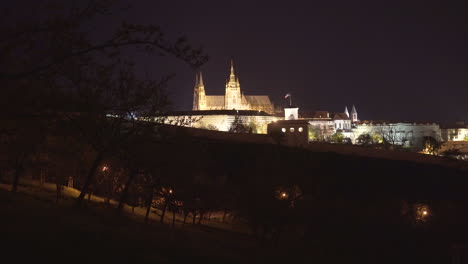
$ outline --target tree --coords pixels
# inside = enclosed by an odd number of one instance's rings
[[[122,59],[121,52],[122,48],[141,46],[148,52],[156,52],[160,55],[171,55],[196,69],[208,59],[201,49],[192,48],[185,37],[181,37],[173,41],[168,41],[160,27],[152,25],[140,25],[124,23],[108,37],[96,42],[90,39],[91,32],[84,32],[84,23],[114,8],[112,1],[100,0],[92,0],[86,5],[70,8],[59,5],[56,11],[48,10],[44,19],[22,23],[20,28],[6,25],[0,38],[0,83],[5,95],[1,98],[11,98],[1,105],[2,115],[9,116],[14,120],[21,115],[32,117],[36,116],[43,117],[44,113],[50,113],[55,119],[67,121],[65,125],[73,136],[80,142],[89,145],[94,151],[94,159],[85,179],[77,204],[81,204],[84,197],[93,181],[97,169],[103,160],[116,154],[123,143],[133,136],[137,135],[141,127],[151,125],[144,119],[162,110],[168,104],[163,88],[172,76],[164,76],[159,81],[139,79],[134,72],[132,64]],[[21,109],[20,113],[9,115],[13,109]],[[27,155],[21,155],[18,164],[22,164]],[[24,136],[20,141],[25,142],[28,136]],[[0,128],[0,133],[6,133],[4,128]],[[31,128],[24,131],[36,131]],[[137,119],[135,113],[141,115]],[[16,136],[22,134],[15,131]]]
[[[133,46],[140,46],[149,51],[156,51],[161,54],[171,54],[186,61],[195,68],[201,66],[207,59],[201,49],[194,49],[188,43],[186,38],[182,36],[173,42],[167,40],[161,28],[157,26],[122,23],[116,31],[110,30],[111,35],[93,43],[88,36],[93,32],[83,32],[84,25],[89,21],[117,8],[115,1],[101,0],[92,0],[83,5],[75,5],[71,8],[56,2],[54,9],[40,10],[44,13],[49,15],[41,19],[11,23],[16,26],[5,24],[2,29],[4,33],[0,39],[0,46],[2,51],[0,55],[0,61],[9,63],[0,66],[0,79],[12,79],[17,80],[26,79],[32,76],[39,76],[50,75],[77,57],[95,55],[98,51],[113,55],[119,54],[118,48]]]
[[[331,136],[330,141],[333,143],[343,143],[344,141],[344,137],[343,133],[339,132],[337,132]]]
[[[309,141],[324,141],[325,139],[324,133],[323,133],[322,129],[318,126],[310,126],[309,133]]]
[[[440,144],[437,140],[430,136],[427,136],[423,137],[423,152],[427,154],[433,155],[437,155],[440,148]]]
[[[2,141],[0,142],[1,150],[5,156],[7,165],[8,166],[13,169],[12,192],[16,192],[18,188],[20,178],[24,172],[28,163],[31,163],[33,155],[37,154],[39,150],[45,141],[45,122],[39,117],[35,116],[17,116],[15,117],[9,117],[12,119],[2,119],[1,127],[3,131]]]
[[[240,115],[236,115],[228,131],[228,132],[235,133],[249,133],[251,130],[251,128],[247,125],[244,124],[243,116],[242,118]]]
[[[360,135],[359,135],[356,141],[357,141],[357,144],[365,146],[371,146],[369,145],[373,144],[373,140],[370,134],[362,134]]]
[[[389,149],[394,149],[403,147],[408,142],[408,138],[406,137],[406,133],[403,131],[398,131],[396,126],[390,125],[382,125],[374,135],[377,136],[381,137],[384,148]],[[374,142],[378,142],[378,141],[377,137],[374,141]]]

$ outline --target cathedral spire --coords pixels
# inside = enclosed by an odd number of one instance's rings
[[[198,85],[200,86],[204,86],[202,74],[202,72],[200,72],[199,75],[199,81]]]
[[[230,82],[234,82],[236,81],[235,79],[234,68],[233,64],[233,60],[231,58],[231,63]]]

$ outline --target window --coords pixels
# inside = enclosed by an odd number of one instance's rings
[[[303,132],[303,128],[301,127],[299,127],[298,130],[299,132]]]
[[[294,128],[291,127],[290,130],[290,132],[294,132]]]
[[[284,134],[286,131],[286,130],[287,129],[283,128],[281,129]]]

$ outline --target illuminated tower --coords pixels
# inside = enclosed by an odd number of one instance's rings
[[[355,107],[353,104],[351,112],[351,120],[352,122],[356,122],[360,120],[358,120],[358,115]]]
[[[344,112],[347,116],[349,119],[350,116],[346,105],[345,108]]]
[[[241,109],[242,107],[242,97],[240,88],[239,79],[235,77],[234,71],[233,62],[231,59],[231,68],[229,80],[226,84],[225,99],[225,109],[228,110],[237,109]]]
[[[193,108],[193,110],[206,110],[206,97],[203,80],[202,74],[200,71],[200,73],[196,75],[195,85],[194,89]]]

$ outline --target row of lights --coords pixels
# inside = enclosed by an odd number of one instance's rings
[[[303,132],[303,128],[301,127],[299,127],[298,130],[298,132]],[[292,126],[290,129],[290,132],[294,132],[295,130]],[[282,128],[282,132],[285,133],[286,132],[286,128]]]

